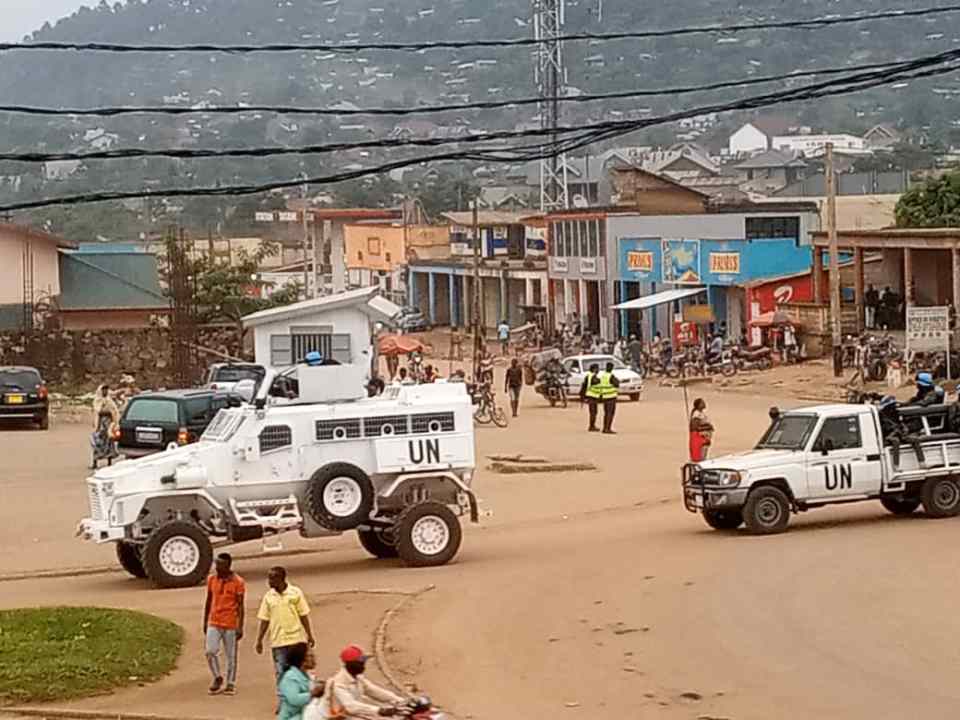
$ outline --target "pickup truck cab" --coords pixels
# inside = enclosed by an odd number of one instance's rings
[[[685,507],[691,512],[701,514],[710,527],[731,531],[743,525],[753,534],[771,534],[786,531],[792,513],[829,505],[878,499],[888,511],[902,516],[912,513],[921,506],[929,517],[951,517],[960,514],[960,435],[948,433],[950,407],[943,405],[924,408],[903,408],[902,418],[920,439],[925,462],[919,460],[911,443],[901,444],[899,462],[895,464],[891,448],[884,444],[878,411],[873,405],[836,404],[805,408],[781,414],[771,425],[753,450],[684,466],[682,481]]]

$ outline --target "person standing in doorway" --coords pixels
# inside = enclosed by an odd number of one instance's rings
[[[315,644],[309,619],[310,608],[302,591],[297,587],[287,582],[287,574],[285,568],[276,565],[268,571],[269,590],[264,596],[257,615],[259,622],[258,635],[255,648],[256,654],[262,654],[264,637],[269,635],[276,678],[278,683],[289,662],[288,653],[293,646],[306,642],[311,648]]]
[[[523,370],[518,359],[514,358],[506,372],[505,383],[505,391],[509,397],[513,418],[518,416],[519,401],[521,392],[523,385]]]
[[[599,364],[592,364],[581,385],[579,396],[582,404],[585,400],[588,406],[589,416],[588,432],[598,432],[599,430],[596,425],[597,413],[601,395],[598,385],[599,381]]]
[[[599,374],[599,392],[600,398],[603,404],[603,428],[602,432],[605,434],[616,434],[613,428],[613,424],[617,406],[619,391],[619,382],[614,373],[614,363],[608,362],[605,367],[605,371]]]
[[[870,284],[864,296],[865,318],[865,325],[867,329],[875,329],[876,325],[876,317],[877,309],[880,303],[880,296],[874,285]]]
[[[706,402],[701,398],[697,398],[694,402],[689,422],[689,450],[691,462],[701,462],[706,459],[712,440],[714,428],[706,414]]]
[[[509,351],[510,327],[505,318],[497,327],[498,339],[500,343],[502,356],[506,356]]]
[[[238,642],[243,638],[244,617],[245,583],[242,577],[232,571],[232,556],[227,553],[220,553],[215,560],[215,573],[208,577],[203,625],[206,658],[213,678],[209,691],[211,695],[222,691],[228,695],[234,695],[236,691]],[[226,685],[220,668],[219,656],[222,647],[226,663]]]
[[[644,350],[642,341],[635,335],[631,335],[627,346],[628,360],[635,372],[640,372],[644,364],[644,357],[643,359]]]

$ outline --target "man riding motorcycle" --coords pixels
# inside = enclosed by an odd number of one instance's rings
[[[376,720],[381,717],[391,717],[400,713],[399,706],[405,702],[404,698],[374,684],[363,675],[368,658],[360,647],[351,644],[342,650],[340,657],[343,667],[338,673],[327,681],[324,696],[329,704],[328,717],[332,719],[353,720]]]

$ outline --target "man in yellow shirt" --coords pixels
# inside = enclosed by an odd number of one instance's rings
[[[287,582],[285,568],[277,566],[270,569],[268,573],[269,590],[264,596],[257,615],[259,622],[258,635],[255,648],[257,654],[262,654],[264,637],[269,633],[270,642],[276,677],[278,683],[288,664],[288,653],[290,648],[301,643],[308,643],[311,648],[315,643],[309,620],[309,607],[303,592],[297,587]]]

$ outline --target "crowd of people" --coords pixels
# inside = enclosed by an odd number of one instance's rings
[[[317,672],[318,663],[314,651],[316,643],[310,621],[311,610],[302,590],[288,581],[286,569],[278,566],[270,569],[267,580],[268,588],[261,601],[256,616],[258,624],[254,650],[259,656],[269,644],[277,697],[277,716],[279,720],[369,720],[396,715],[405,699],[393,692],[378,686],[366,678],[365,671],[369,658],[360,646],[348,645],[339,653],[340,669],[326,678]],[[244,636],[246,588],[245,580],[232,569],[232,557],[227,553],[220,553],[215,560],[215,572],[208,578],[203,616],[206,659],[212,676],[209,694],[235,695],[237,691],[237,666],[238,645]]]

